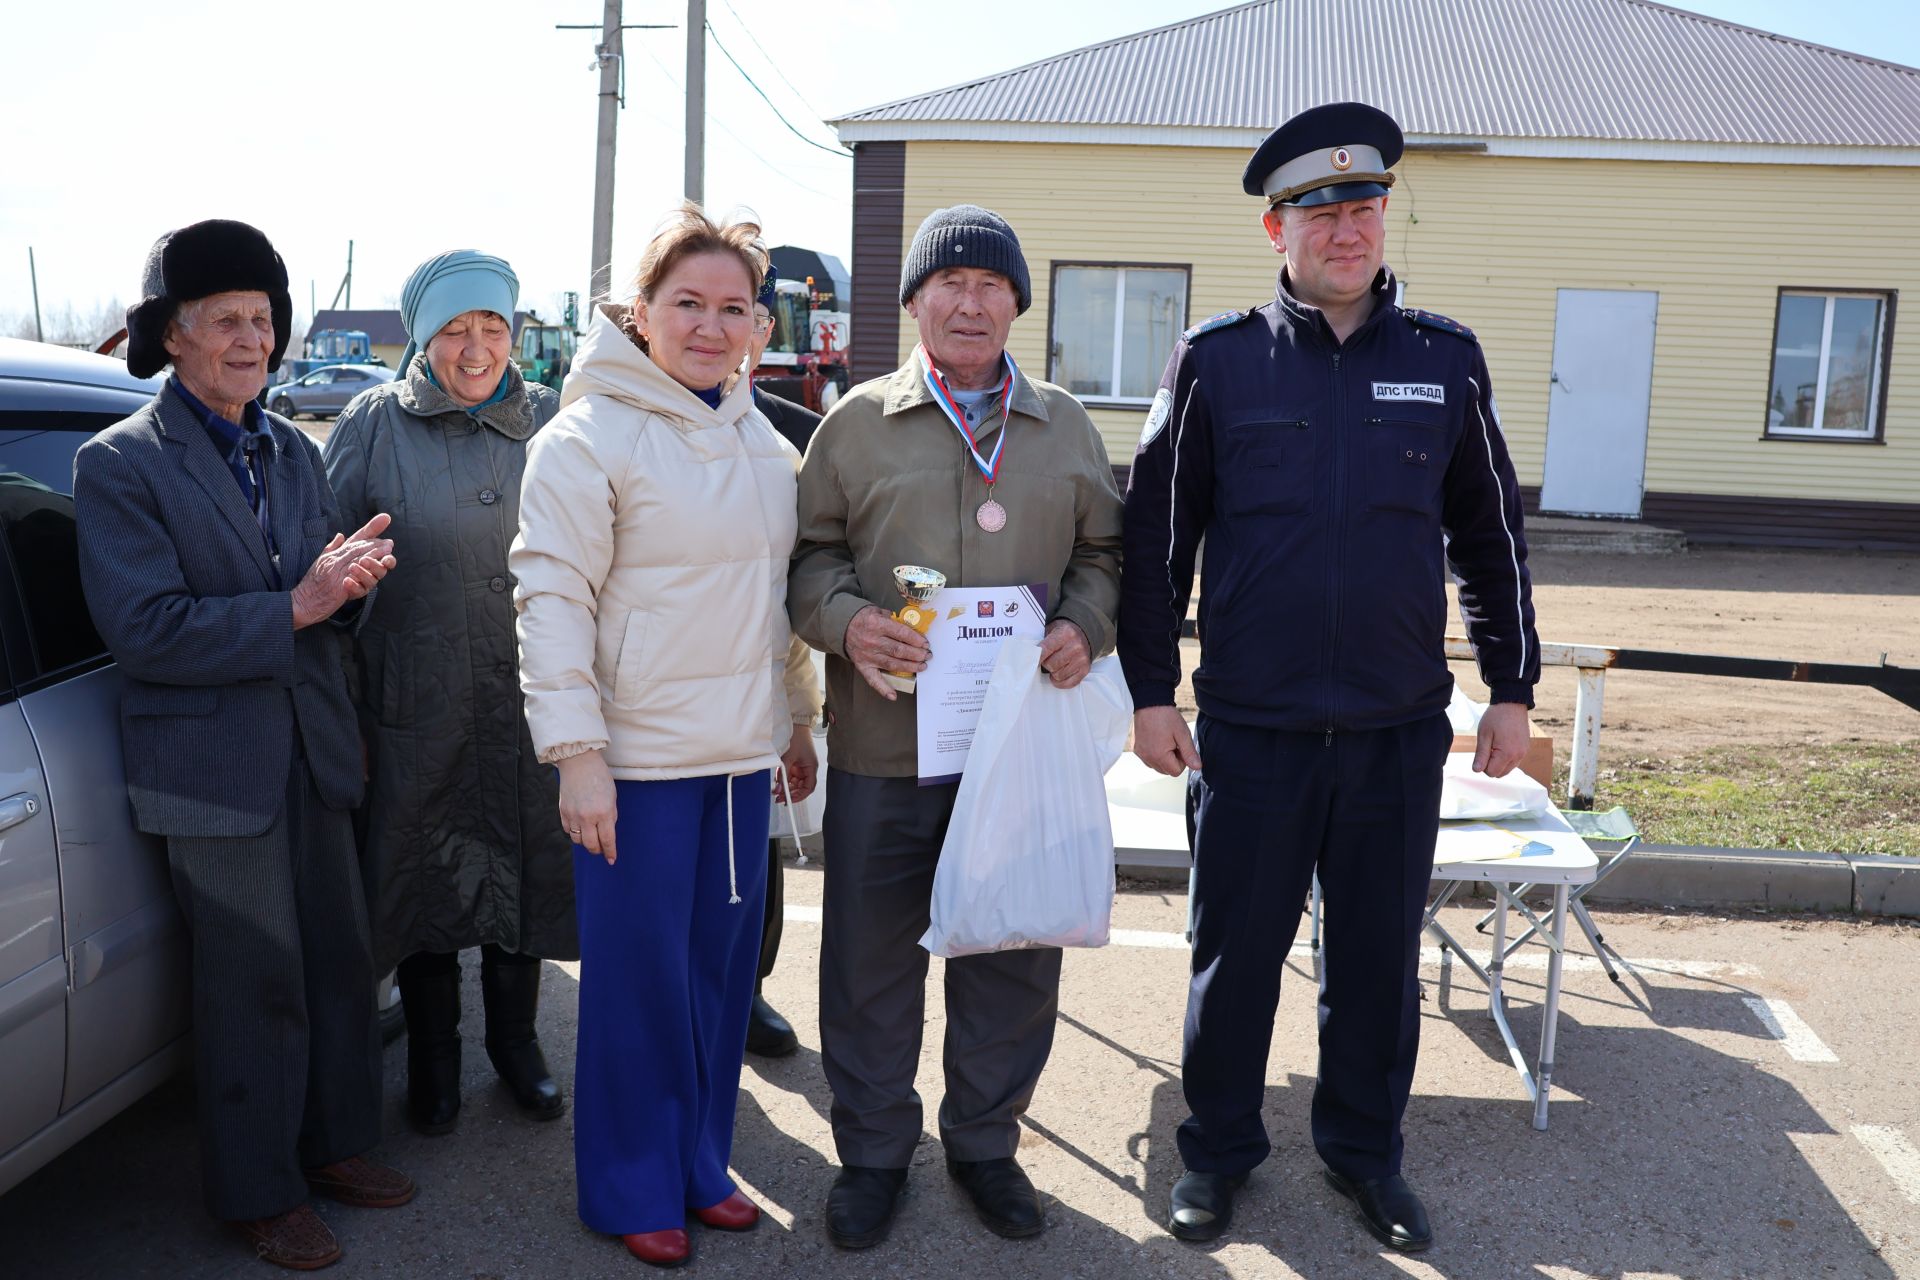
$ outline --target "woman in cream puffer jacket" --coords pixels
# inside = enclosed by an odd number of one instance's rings
[[[631,306],[600,306],[563,387],[560,411],[530,446],[511,561],[528,725],[539,758],[560,768],[560,821],[572,839],[582,958],[575,1088],[575,1142],[580,1216],[590,1228],[621,1237],[636,1256],[663,1266],[686,1260],[688,1214],[712,1228],[746,1230],[759,1212],[727,1176],[738,1078],[756,973],[765,893],[769,788],[776,769],[794,800],[811,791],[816,767],[810,727],[820,702],[806,648],[791,640],[783,601],[795,526],[797,454],[754,407],[743,361],[766,257],[753,224],[717,225],[689,205],[647,247]]]

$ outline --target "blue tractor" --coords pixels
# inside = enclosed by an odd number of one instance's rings
[[[327,329],[308,334],[301,357],[284,359],[277,381],[284,382],[299,378],[323,366],[339,364],[367,364],[384,366],[384,360],[373,352],[370,336],[366,331]]]

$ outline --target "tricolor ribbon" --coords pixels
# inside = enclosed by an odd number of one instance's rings
[[[1008,371],[999,391],[1003,411],[999,434],[990,458],[983,458],[977,447],[977,438],[967,422],[966,416],[923,345],[917,349],[925,370],[925,381],[936,402],[966,441],[970,454],[989,488],[994,485],[1008,433],[1007,426],[1010,419],[1011,388],[1017,368],[1010,353],[1002,353]]]

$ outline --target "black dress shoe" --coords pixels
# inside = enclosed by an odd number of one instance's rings
[[[1234,1195],[1246,1182],[1246,1174],[1232,1175],[1213,1172],[1187,1171],[1173,1186],[1170,1199],[1169,1229],[1176,1238],[1191,1241],[1210,1241],[1221,1235],[1231,1223]]]
[[[831,1243],[845,1249],[862,1249],[874,1245],[887,1238],[907,1177],[907,1170],[846,1165],[838,1174],[827,1199],[826,1224]]]
[[[1327,1168],[1324,1175],[1335,1189],[1355,1203],[1369,1232],[1382,1243],[1399,1251],[1414,1252],[1425,1250],[1434,1242],[1429,1220],[1421,1201],[1400,1175],[1370,1180],[1353,1180]]]
[[[1044,1229],[1045,1222],[1036,1189],[1014,1158],[1008,1157],[977,1161],[961,1161],[948,1157],[948,1172],[967,1192],[981,1220],[999,1236],[1015,1239],[1034,1236]]]
[[[799,1041],[793,1027],[757,992],[752,1003],[745,1046],[747,1052],[759,1056],[773,1058],[789,1056],[799,1049]]]

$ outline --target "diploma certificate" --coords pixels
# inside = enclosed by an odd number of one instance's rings
[[[1017,635],[1039,641],[1045,631],[1047,584],[1024,586],[988,588],[944,588],[930,603],[937,616],[927,633],[932,652],[926,669],[918,674],[915,693],[920,786],[960,781],[1002,641]]]

